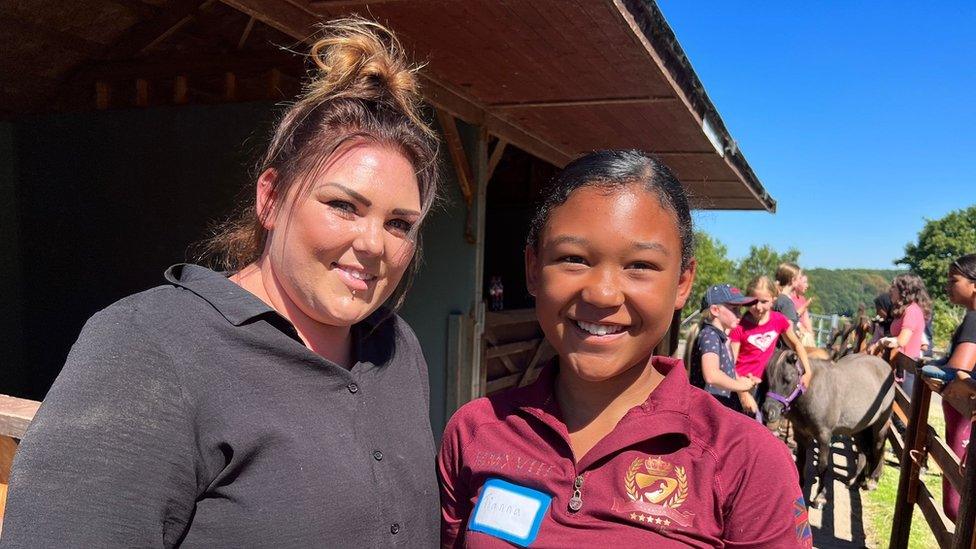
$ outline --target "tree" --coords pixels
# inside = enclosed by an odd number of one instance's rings
[[[953,211],[940,219],[927,221],[919,233],[917,242],[907,244],[905,248],[905,256],[894,263],[906,266],[922,278],[933,298],[942,294],[941,289],[945,282],[947,270],[952,261],[959,256],[976,252],[976,204],[965,209]]]
[[[782,254],[778,253],[768,245],[757,246],[752,245],[747,255],[738,264],[735,270],[734,277],[737,285],[744,290],[750,281],[757,276],[764,275],[772,278],[780,264],[786,262],[796,263],[800,255],[800,251],[792,247]]]
[[[927,221],[918,235],[917,242],[907,244],[905,248],[905,256],[895,263],[905,265],[922,278],[935,302],[933,309],[933,322],[934,338],[938,346],[944,346],[958,322],[958,313],[948,302],[942,289],[949,266],[954,259],[962,255],[976,252],[976,204],[964,209],[953,211],[940,219]]]
[[[691,311],[697,309],[706,288],[710,285],[724,283],[731,283],[735,263],[727,257],[727,247],[719,241],[703,231],[695,231],[695,256],[697,263],[696,279],[693,285],[692,292],[686,310]]]

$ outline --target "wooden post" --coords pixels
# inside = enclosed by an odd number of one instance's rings
[[[918,492],[920,464],[923,458],[930,394],[926,389],[924,381],[919,378],[914,367],[914,362],[899,353],[893,362],[900,365],[905,365],[905,371],[911,369],[912,373],[916,373],[911,400],[911,412],[904,436],[904,447],[901,457],[901,467],[889,546],[890,549],[905,549],[908,543],[912,522],[914,506]]]
[[[95,83],[96,108],[99,110],[105,110],[109,108],[111,97],[111,86],[106,82],[99,81]]]
[[[226,72],[224,75],[224,92],[223,96],[225,101],[235,101],[237,97],[237,82],[236,75],[232,72]]]
[[[173,99],[174,103],[180,105],[188,102],[188,80],[186,75],[179,75],[175,77],[174,88],[174,94]]]
[[[135,81],[136,90],[135,97],[135,105],[141,107],[147,107],[149,104],[149,96],[150,92],[149,87],[149,82],[145,79],[140,78]]]

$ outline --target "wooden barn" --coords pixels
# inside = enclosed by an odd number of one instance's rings
[[[701,208],[775,211],[775,205],[726,128],[654,0],[81,0],[68,2],[0,1],[0,235],[0,274],[2,393],[41,401],[87,317],[127,294],[159,284],[164,267],[190,259],[188,247],[205,236],[211,223],[231,213],[238,197],[254,185],[248,164],[258,156],[278,113],[277,104],[294,96],[306,71],[300,51],[320,20],[355,13],[389,24],[424,68],[422,78],[427,100],[443,134],[447,201],[426,226],[424,264],[403,312],[421,339],[431,371],[431,422],[438,433],[455,406],[485,392],[529,382],[546,354],[523,282],[522,247],[532,202],[543,182],[578,153],[601,148],[640,148],[655,153],[676,171]],[[503,282],[506,311],[485,313],[486,288],[493,276]],[[1,422],[5,435],[15,437],[24,424],[22,409]]]

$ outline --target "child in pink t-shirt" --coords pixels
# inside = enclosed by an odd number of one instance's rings
[[[921,355],[921,349],[925,325],[925,319],[931,312],[931,300],[920,277],[913,274],[902,274],[895,277],[889,291],[893,304],[893,315],[895,319],[891,325],[891,337],[881,338],[880,343],[913,360],[918,360]],[[915,378],[914,374],[899,367],[895,373],[895,378],[908,394],[912,394]]]
[[[757,299],[737,326],[729,334],[733,354],[736,360],[736,373],[740,376],[753,375],[761,378],[769,361],[775,350],[778,339],[781,335],[796,353],[804,370],[802,378],[805,385],[809,387],[811,371],[805,349],[794,331],[790,329],[791,323],[784,315],[771,310],[773,299],[773,285],[767,277],[761,276],[752,280],[747,287],[747,295]],[[757,402],[757,407],[761,407],[762,402]]]

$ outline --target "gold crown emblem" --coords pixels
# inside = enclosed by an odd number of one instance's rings
[[[671,464],[656,456],[646,458],[644,463],[644,467],[649,474],[661,476],[667,476],[671,471],[673,467]]]

